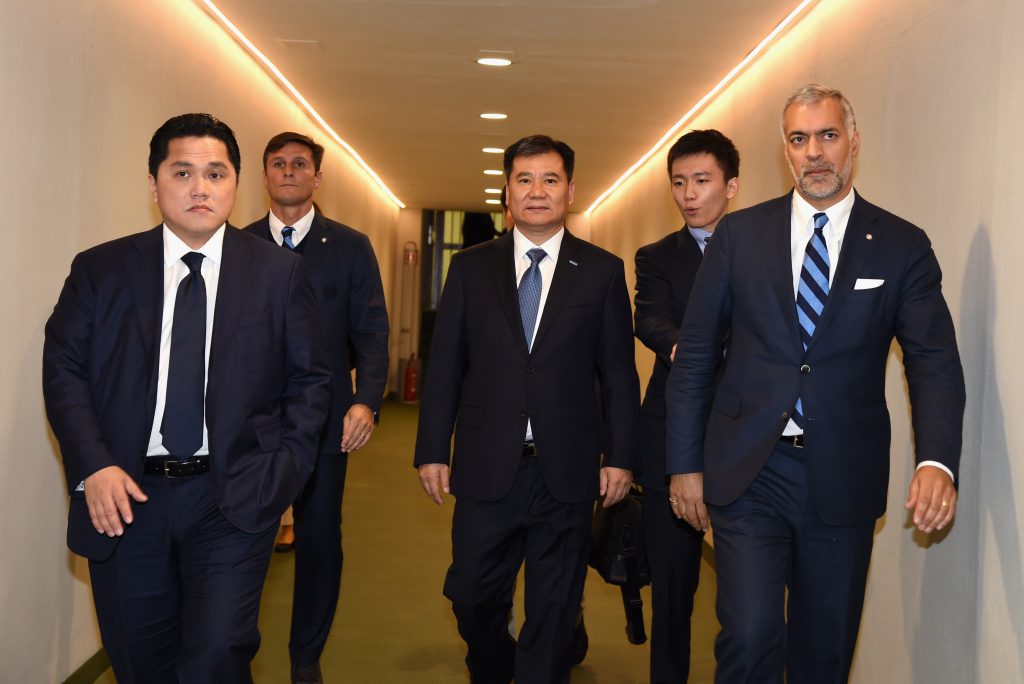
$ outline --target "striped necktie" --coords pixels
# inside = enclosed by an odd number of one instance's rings
[[[805,352],[809,346],[829,293],[829,280],[830,266],[829,257],[823,233],[823,229],[828,222],[828,216],[824,212],[814,214],[814,232],[807,245],[799,282],[796,304],[802,342]],[[793,419],[799,428],[804,429],[804,417],[801,399],[797,399]]]
[[[292,226],[287,226],[282,229],[282,236],[283,246],[284,246],[291,250],[295,250],[295,245],[292,238],[292,234],[296,231]]]

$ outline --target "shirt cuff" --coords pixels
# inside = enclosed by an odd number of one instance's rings
[[[936,467],[940,469],[946,473],[951,479],[955,483],[955,478],[951,470],[947,467],[939,462],[935,461],[926,460],[921,462],[916,466],[916,471],[925,466],[931,466]]]

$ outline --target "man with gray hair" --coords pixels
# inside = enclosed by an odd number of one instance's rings
[[[859,626],[876,519],[885,513],[889,472],[890,425],[885,396],[886,363],[893,337],[900,343],[912,408],[917,460],[906,503],[915,524],[925,534],[944,529],[954,518],[965,397],[964,382],[951,316],[941,291],[941,271],[924,231],[862,199],[852,188],[852,166],[861,144],[851,105],[839,91],[812,84],[802,87],[785,102],[782,119],[785,153],[797,186],[791,194],[725,216],[707,250],[688,305],[667,390],[667,467],[677,515],[701,530],[713,525],[718,579],[717,611],[722,629],[716,641],[716,682],[842,683],[848,678]],[[723,369],[720,339],[729,330],[729,346]]]

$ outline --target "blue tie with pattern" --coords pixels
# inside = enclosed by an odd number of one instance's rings
[[[830,266],[829,257],[823,233],[823,229],[828,222],[828,216],[823,212],[814,214],[814,233],[808,242],[801,271],[796,304],[803,348],[806,352],[808,348],[829,293],[829,280]],[[804,418],[801,399],[797,398],[793,420],[803,430]]]
[[[542,278],[538,263],[545,258],[546,252],[539,248],[532,248],[526,254],[532,263],[523,275],[519,284],[518,293],[521,317],[528,349],[532,347],[532,344],[542,290]]]
[[[292,239],[292,234],[296,231],[292,226],[287,226],[282,229],[282,233],[283,245],[284,246],[291,250],[295,250],[295,245]]]

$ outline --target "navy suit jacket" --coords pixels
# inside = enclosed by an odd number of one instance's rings
[[[371,243],[364,234],[316,213],[310,230],[300,244],[306,271],[313,285],[318,311],[325,330],[332,374],[330,409],[321,439],[320,453],[337,453],[340,448],[344,416],[353,403],[365,404],[378,414],[387,383],[389,322],[379,268]],[[274,243],[267,215],[246,227],[245,231]],[[351,372],[356,370],[356,387],[353,388]]]
[[[453,257],[437,313],[420,412],[414,465],[452,462],[452,493],[484,501],[500,500],[511,488],[520,463],[529,418],[545,483],[552,496],[563,503],[584,503],[599,495],[599,468],[603,465],[633,470],[639,408],[639,384],[635,365],[630,306],[621,259],[565,232],[532,351],[527,348],[519,309],[512,233],[459,252]],[[450,445],[454,430],[454,455]]]
[[[917,459],[938,461],[957,474],[960,455],[965,394],[963,375],[950,313],[941,291],[941,271],[924,231],[856,196],[827,302],[807,352],[802,348],[795,308],[790,240],[791,194],[725,216],[707,248],[682,328],[678,345],[688,353],[677,355],[667,386],[668,473],[704,472],[704,499],[713,505],[728,505],[747,489],[768,459],[800,396],[805,416],[805,451],[813,506],[824,523],[836,525],[864,524],[885,512],[889,471],[890,421],[885,398],[885,369],[893,337],[900,343],[909,390]],[[722,333],[731,328],[729,351],[719,384],[714,383]],[[857,279],[882,279],[880,288],[854,289]]]
[[[230,522],[242,530],[256,532],[275,524],[309,477],[315,462],[317,440],[327,412],[330,370],[312,290],[299,257],[228,226],[225,231],[208,368],[206,413],[212,477],[218,506]],[[43,388],[48,419],[59,444],[71,498],[67,541],[72,551],[97,561],[111,555],[119,538],[97,534],[91,523],[83,494],[74,490],[89,474],[116,464],[140,481],[155,411],[163,294],[163,253],[162,226],[109,242],[77,255],[54,310],[46,325],[43,359]],[[144,505],[135,505],[136,515],[145,515]]]
[[[642,403],[638,482],[646,488],[667,492],[665,449],[665,388],[671,365],[671,349],[678,342],[680,329],[696,274],[702,262],[702,251],[687,228],[683,227],[655,242],[640,248],[635,255],[636,274],[635,319],[636,337],[657,355]]]

